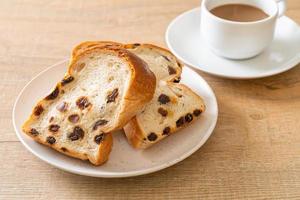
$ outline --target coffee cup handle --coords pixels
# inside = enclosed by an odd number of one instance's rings
[[[277,2],[278,8],[278,18],[279,18],[284,15],[284,14],[286,10],[287,4],[286,6],[286,1],[284,0],[274,0]]]

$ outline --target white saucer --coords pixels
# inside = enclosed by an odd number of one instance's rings
[[[166,41],[169,48],[181,61],[190,66],[208,73],[211,74],[223,77],[242,79],[257,78],[271,76],[288,70],[292,68],[300,62],[300,27],[292,20],[285,16],[281,17],[277,22],[274,40],[270,47],[261,54],[251,59],[245,60],[231,60],[216,56],[205,46],[205,42],[201,39],[200,28],[200,8],[195,8],[180,15],[173,20],[168,27],[166,33]]]
[[[216,124],[218,113],[218,109],[216,99],[212,90],[205,80],[195,72],[189,68],[185,67],[182,74],[182,82],[191,87],[194,91],[202,96],[206,104],[207,110],[203,113],[202,117],[190,126],[169,137],[150,148],[146,150],[137,150],[132,148],[128,143],[122,132],[113,134],[114,140],[113,148],[109,160],[104,165],[96,167],[87,162],[68,157],[35,142],[24,134],[21,129],[22,124],[28,117],[36,101],[45,96],[56,83],[61,80],[67,68],[68,62],[63,61],[53,66],[52,66],[39,74],[25,86],[19,95],[15,103],[13,111],[13,122],[16,133],[19,139],[26,148],[36,156],[42,160],[54,166],[67,171],[78,174],[97,177],[125,177],[141,175],[157,171],[173,165],[189,156],[197,150],[204,144],[211,134]]]

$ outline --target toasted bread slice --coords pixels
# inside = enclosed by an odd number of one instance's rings
[[[110,132],[121,128],[134,116],[152,99],[154,93],[156,82],[155,76],[148,68],[146,63],[136,56],[123,48],[111,47],[102,46],[82,51],[72,58],[68,71],[62,81],[58,83],[53,91],[43,99],[38,102],[29,118],[23,125],[23,131],[35,140],[67,155],[84,160],[88,160],[95,165],[99,165],[105,162],[108,158],[112,144],[112,137]]]
[[[127,138],[132,145],[137,148],[147,148],[173,133],[187,126],[197,119],[205,109],[204,103],[200,96],[195,93],[185,85],[171,82],[160,82],[160,85],[156,89],[154,97],[141,113],[137,114],[124,128]]]

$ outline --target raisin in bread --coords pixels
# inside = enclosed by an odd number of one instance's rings
[[[160,82],[160,85],[156,89],[154,97],[141,113],[138,114],[123,128],[127,138],[132,145],[137,148],[146,148],[152,145],[173,133],[190,124],[198,118],[205,109],[204,103],[200,96],[199,96],[186,86],[182,84],[167,82]]]
[[[106,42],[85,42],[76,47],[73,53],[73,57],[79,52],[85,49],[90,49],[99,46],[115,46],[124,47],[141,58],[148,63],[149,67],[154,73],[156,76],[157,82],[161,82],[161,84],[157,86],[154,99],[145,108],[143,112],[132,119],[124,128],[127,137],[134,147],[141,148],[146,148],[162,139],[166,136],[179,130],[189,124],[194,119],[198,118],[205,108],[204,104],[200,97],[185,86],[177,84],[167,83],[165,82],[173,82],[177,83],[180,81],[180,77],[182,70],[182,65],[170,51],[157,46],[149,44],[138,44],[140,43],[122,45],[121,43]],[[165,93],[172,91],[176,91],[183,94],[184,98],[173,96],[174,101],[162,106],[156,100],[160,94]],[[173,125],[182,115],[188,115],[187,116],[187,121],[178,127]],[[147,130],[147,127],[151,127],[155,130],[161,130],[159,131],[151,131]],[[195,105],[188,105],[194,103],[191,101],[195,101]],[[182,117],[181,119],[178,123],[182,122]],[[164,116],[168,114],[169,109],[169,116]],[[174,112],[178,110],[178,114]],[[193,113],[190,115],[186,114],[188,113]],[[190,121],[189,117],[192,118]]]
[[[182,65],[180,61],[169,51],[163,48],[150,44],[142,44],[136,43],[134,44],[130,44],[124,45],[124,47],[141,58],[148,64],[151,71],[155,74],[157,81],[163,80],[164,81],[171,81],[178,82],[180,81],[180,77],[182,70]]]
[[[23,131],[35,140],[67,155],[84,160],[88,160],[95,165],[100,165],[108,159],[112,144],[112,137],[110,132],[123,127],[144,105],[152,99],[154,92],[156,81],[154,74],[148,69],[147,64],[135,55],[124,49],[112,47],[99,47],[83,51],[72,58],[67,74],[63,79],[48,96],[38,102],[29,118],[23,126]]]
[[[125,48],[141,58],[147,63],[150,69],[155,75],[157,80],[171,81],[178,82],[180,81],[180,77],[182,70],[182,64],[171,52],[166,49],[150,44],[141,44],[137,43],[131,44],[126,44],[124,45],[120,43],[108,41],[88,41],[82,43],[75,47],[72,53],[73,58],[79,53],[87,49],[95,48],[98,46],[114,46],[121,47]]]

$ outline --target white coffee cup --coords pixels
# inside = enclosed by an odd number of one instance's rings
[[[244,59],[253,57],[259,54],[269,46],[272,42],[275,29],[276,21],[279,17],[283,15],[286,9],[286,4],[284,0],[207,0],[203,0],[201,8],[201,34],[210,49],[216,54],[220,56],[232,59]],[[216,7],[227,4],[244,4],[254,6],[264,11],[269,16],[261,20],[250,22],[240,22],[225,20],[214,15],[209,11]]]

